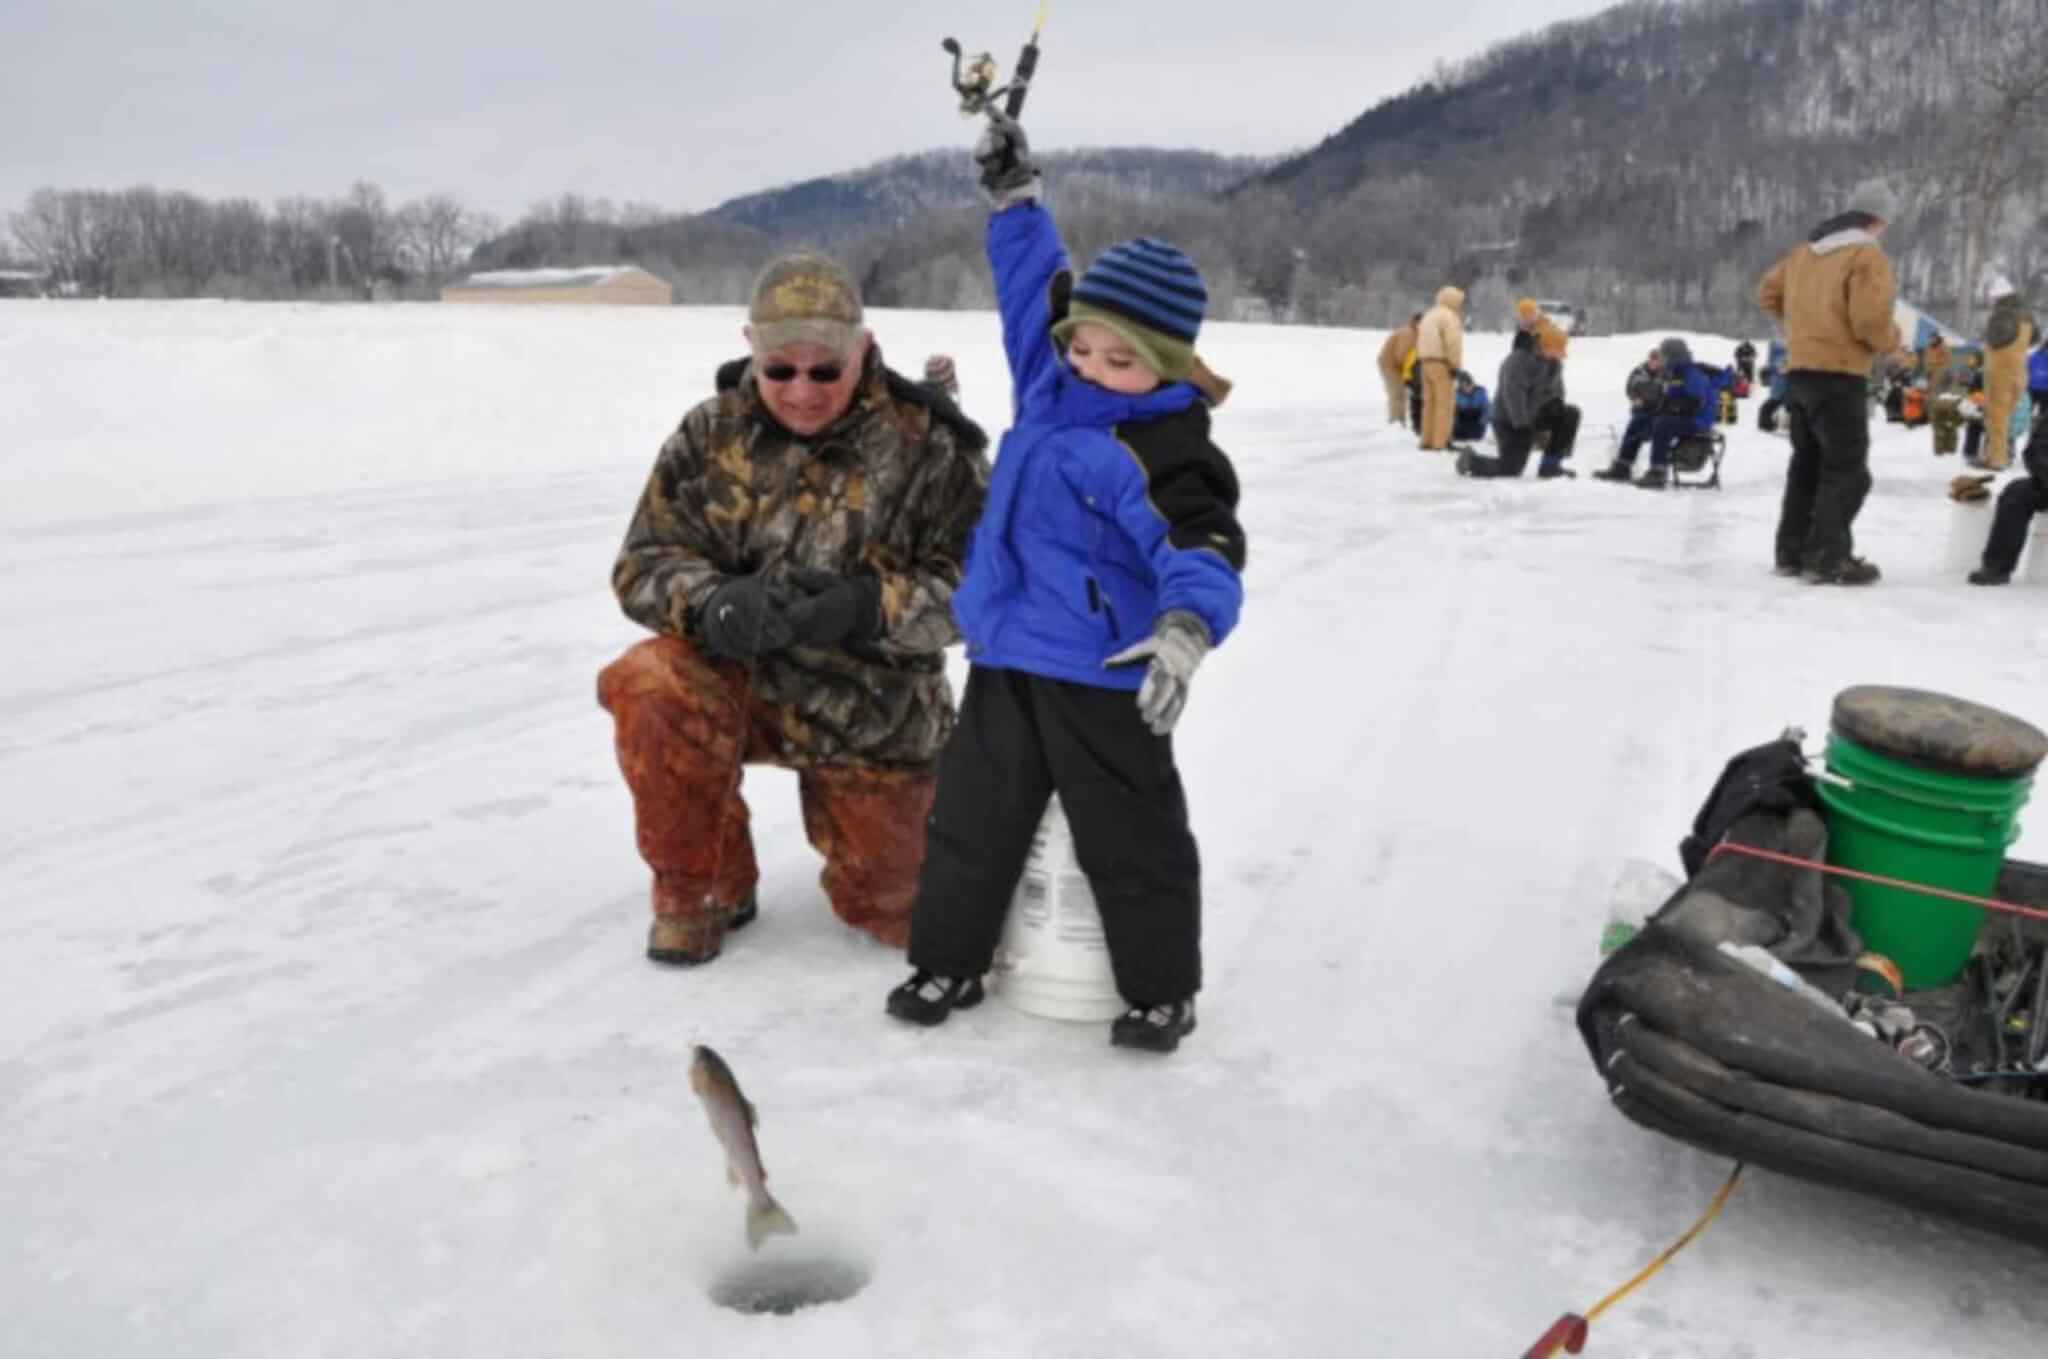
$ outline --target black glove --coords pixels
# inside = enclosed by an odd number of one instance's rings
[[[699,615],[697,629],[707,651],[721,659],[748,661],[783,649],[790,645],[795,635],[787,613],[788,600],[778,588],[771,587],[759,574],[729,578],[709,596]]]
[[[836,646],[848,642],[874,641],[882,632],[880,577],[872,574],[843,575],[813,568],[799,568],[791,572],[790,581],[803,594],[785,612],[795,642],[816,647]]]
[[[1039,196],[1041,172],[1030,158],[1028,140],[1020,124],[999,111],[990,109],[987,124],[972,154],[980,167],[979,184],[997,210]]]

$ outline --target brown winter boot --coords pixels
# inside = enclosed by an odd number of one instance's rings
[[[722,918],[715,914],[657,914],[650,927],[647,949],[648,959],[658,963],[687,966],[705,964],[718,956],[726,933],[744,928],[758,914],[755,894],[750,890],[738,907],[728,916]]]

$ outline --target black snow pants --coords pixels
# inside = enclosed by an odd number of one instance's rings
[[[2034,515],[2048,506],[2048,499],[2039,483],[2029,476],[2011,481],[1999,496],[1992,527],[1983,552],[1982,565],[1986,570],[2009,574],[2017,567]]]
[[[1170,737],[1155,736],[1143,723],[1132,692],[1065,682],[1016,671],[972,666],[955,731],[942,755],[907,953],[913,967],[944,976],[978,976],[988,971],[1037,827],[1051,795],[1057,791],[1100,914],[1119,992],[1133,1006],[1161,1005],[1188,998],[1200,988],[1200,868]]]
[[[1579,407],[1553,400],[1540,411],[1533,425],[1522,429],[1496,422],[1494,429],[1497,456],[1474,455],[1469,461],[1469,475],[1478,478],[1517,478],[1522,475],[1538,434],[1548,430],[1550,439],[1539,468],[1539,476],[1551,477],[1559,475],[1574,446],[1580,420]]]
[[[1983,552],[1982,566],[1988,570],[2009,574],[2016,568],[2025,545],[2034,515],[2048,508],[2048,456],[2048,424],[2035,423],[2021,458],[2026,474],[2009,483],[1999,497],[1992,527]]]
[[[1796,370],[1788,375],[1785,400],[1792,447],[1775,543],[1776,564],[1826,570],[1839,565],[1853,553],[1852,525],[1873,483],[1869,469],[1869,411],[1865,379],[1855,375]]]
[[[1538,413],[1534,428],[1537,432],[1548,431],[1549,439],[1543,466],[1554,469],[1572,455],[1581,421],[1580,407],[1557,400],[1547,402]]]
[[[1522,475],[1533,446],[1534,428],[1517,428],[1497,423],[1493,428],[1497,453],[1494,457],[1476,453],[1466,459],[1467,474],[1476,478],[1517,478]]]

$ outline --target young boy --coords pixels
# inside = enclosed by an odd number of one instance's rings
[[[1235,515],[1239,484],[1228,458],[1210,442],[1208,408],[1225,390],[1193,352],[1207,294],[1196,267],[1172,245],[1144,239],[1114,245],[1074,282],[1021,127],[998,118],[975,151],[994,207],[986,232],[1013,386],[1015,423],[1004,439],[954,606],[971,665],[957,727],[942,757],[908,952],[916,973],[888,996],[890,1015],[927,1026],[976,1003],[1047,798],[1058,793],[1102,920],[1118,988],[1130,1009],[1111,1026],[1113,1044],[1168,1053],[1195,1027],[1194,997],[1201,982],[1199,861],[1170,739],[1198,663],[1236,624],[1246,543]]]

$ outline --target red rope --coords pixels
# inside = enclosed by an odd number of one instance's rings
[[[1809,868],[1824,873],[1904,890],[2048,923],[2048,911],[2018,905],[1991,898],[1979,897],[1904,880],[1882,876],[1723,840],[1708,855],[1709,863],[1725,851],[1787,866]]]

